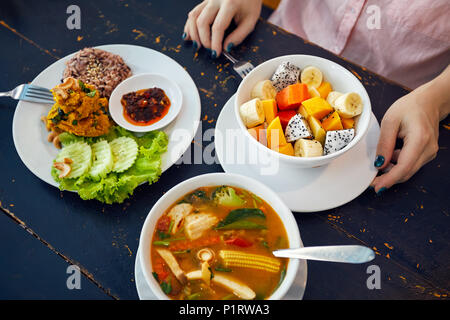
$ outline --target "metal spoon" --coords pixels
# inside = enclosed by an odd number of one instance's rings
[[[285,249],[273,251],[274,256],[278,257],[299,259],[312,260],[336,262],[349,263],[355,263],[353,264],[369,262],[375,258],[375,254],[373,250],[365,246],[353,245],[345,245],[341,246],[319,246]]]

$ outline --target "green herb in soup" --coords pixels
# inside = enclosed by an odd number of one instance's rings
[[[182,197],[159,218],[152,239],[151,253],[153,273],[163,292],[173,299],[195,300],[266,299],[272,295],[284,278],[287,267],[288,260],[274,257],[271,252],[276,249],[287,248],[289,244],[286,232],[279,216],[264,200],[243,189],[227,186],[202,187]]]

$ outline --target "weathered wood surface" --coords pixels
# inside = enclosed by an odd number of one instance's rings
[[[23,164],[16,153],[12,138],[11,125],[16,101],[0,99],[0,196],[2,216],[0,226],[1,247],[5,253],[0,261],[0,298],[72,298],[137,299],[134,278],[134,263],[141,226],[151,207],[164,192],[185,179],[204,173],[223,171],[220,164],[177,165],[166,171],[157,184],[140,186],[131,199],[120,205],[106,205],[93,201],[82,201],[73,193],[61,192],[36,178]],[[422,169],[408,182],[394,187],[379,196],[369,189],[352,202],[336,209],[318,213],[295,213],[304,245],[363,244],[375,249],[378,257],[371,263],[381,267],[381,290],[368,290],[366,265],[349,265],[308,261],[308,281],[304,299],[448,299],[450,287],[449,220],[449,118],[440,127],[440,149],[438,157]],[[82,14],[82,30],[67,30],[66,25],[68,1],[4,1],[0,3],[0,64],[2,72],[0,91],[6,91],[21,83],[29,82],[46,67],[61,57],[88,46],[121,43],[140,45],[157,50],[173,58],[190,73],[199,89],[202,105],[202,127],[188,152],[205,147],[208,142],[199,143],[202,132],[213,127],[222,107],[237,88],[240,80],[232,71],[227,61],[221,57],[213,61],[203,49],[195,55],[191,46],[180,41],[186,14],[197,1],[100,1],[79,1]],[[390,104],[409,91],[397,85],[278,28],[260,19],[255,30],[242,45],[233,51],[234,55],[255,65],[277,56],[296,53],[317,55],[339,63],[354,73],[364,84],[371,98],[373,110],[379,121]],[[66,267],[76,263],[83,271],[82,290],[67,290],[66,285]]]

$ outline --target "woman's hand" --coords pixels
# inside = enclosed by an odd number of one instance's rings
[[[194,48],[197,50],[202,46],[211,50],[211,56],[214,58],[219,57],[224,47],[227,52],[233,47],[241,43],[249,33],[253,30],[260,15],[262,0],[205,0],[189,12],[182,38],[185,40],[192,40]],[[236,29],[224,39],[224,33],[233,19],[237,25]]]
[[[375,178],[371,184],[378,194],[395,184],[406,181],[412,176],[424,165],[435,158],[439,149],[438,144],[439,121],[443,119],[448,115],[450,107],[449,87],[450,67],[448,67],[440,76],[429,82],[396,101],[387,111],[381,123],[381,131],[377,151],[377,157],[374,162],[374,166],[385,173]],[[403,145],[401,149],[395,149],[397,137],[403,140]]]

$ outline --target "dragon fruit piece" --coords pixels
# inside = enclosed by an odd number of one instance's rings
[[[288,123],[286,127],[285,134],[287,143],[288,142],[292,142],[302,138],[310,138],[312,137],[312,133],[308,124],[305,118],[299,114],[297,114],[291,118]]]
[[[325,140],[324,149],[324,155],[332,154],[342,149],[350,143],[354,137],[355,133],[355,129],[345,129],[343,130],[327,131]]]
[[[301,69],[294,65],[289,62],[284,62],[279,65],[274,73],[271,78],[272,83],[276,90],[280,91],[289,85],[297,83],[299,78]]]

